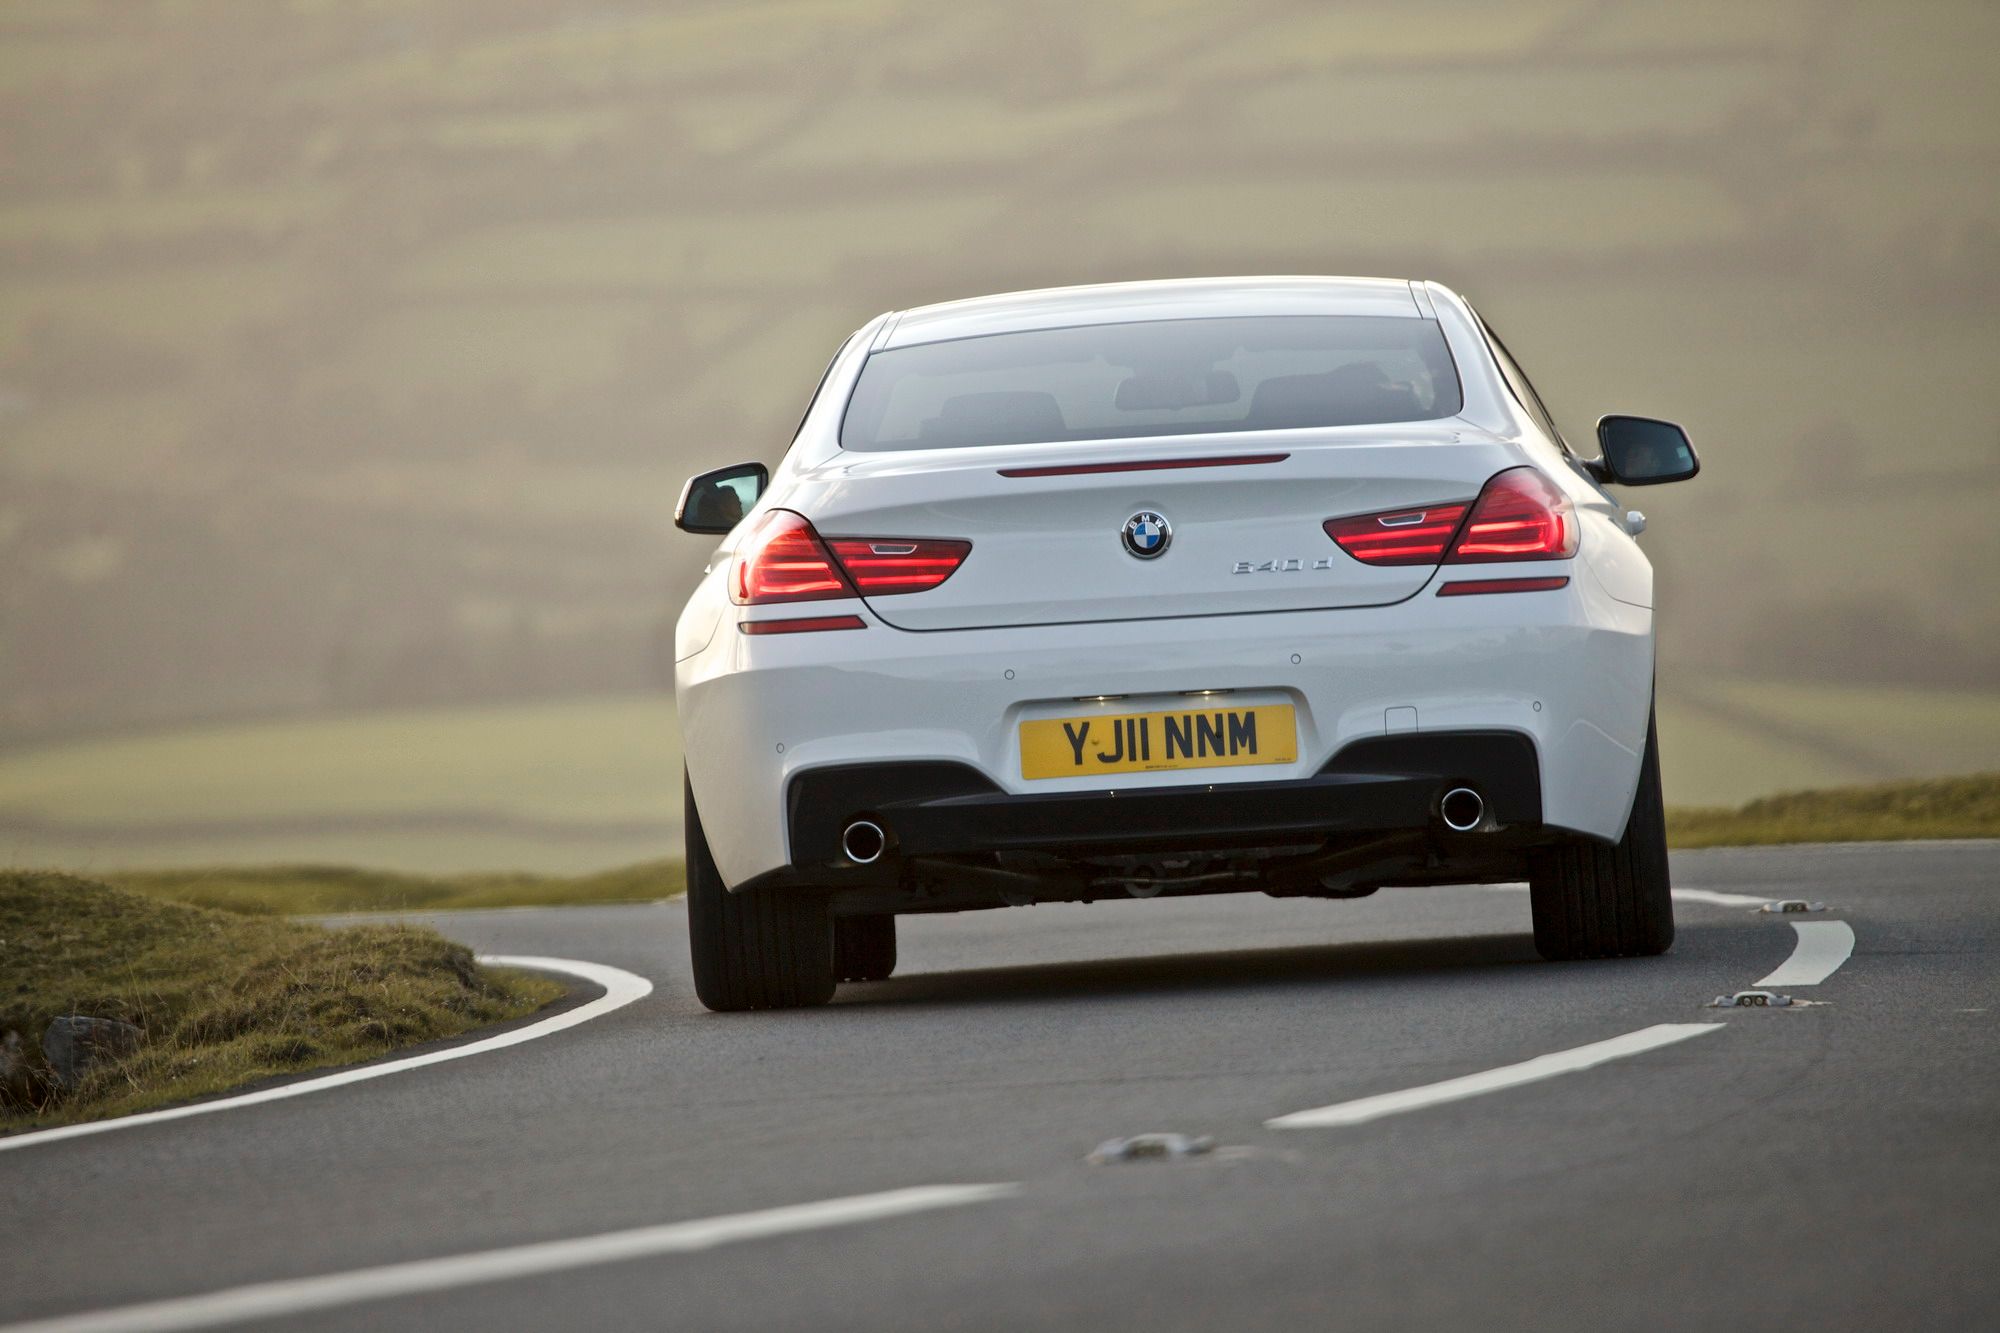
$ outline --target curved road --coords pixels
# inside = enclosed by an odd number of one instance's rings
[[[283,1101],[0,1153],[0,1323],[126,1309],[103,1327],[201,1326],[247,1311],[285,1328],[692,1328],[1349,1327],[1990,1327],[2000,1300],[2000,842],[1704,851],[1675,856],[1681,931],[1661,960],[1552,966],[1533,959],[1525,893],[1503,889],[1393,890],[1356,902],[1280,902],[1253,896],[1036,908],[902,921],[902,970],[817,1012],[719,1016],[700,1010],[687,983],[681,905],[454,914],[436,924],[483,950],[612,963],[655,982],[648,998],[542,1040]],[[1578,1071],[1330,1128],[1270,1126],[1278,1116],[1465,1078],[1668,1025],[1721,1025]],[[1852,928],[1853,956],[1818,983],[1779,987],[1814,1007],[1705,1009],[1798,958],[1809,975],[1844,953],[1836,920]],[[1156,1129],[1215,1136],[1216,1151],[1183,1159],[1087,1164],[1101,1141]],[[923,1186],[1012,1186],[777,1213],[765,1211]],[[1767,916],[1714,895],[1824,900],[1824,914]],[[127,1307],[221,1291],[210,1303]]]

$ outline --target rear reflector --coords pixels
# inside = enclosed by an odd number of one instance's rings
[[[1481,580],[1465,580],[1446,582],[1439,587],[1437,596],[1456,596],[1557,590],[1566,586],[1570,579],[1566,576]]]
[[[861,629],[866,627],[864,620],[856,615],[831,616],[749,621],[740,622],[738,628],[745,635],[764,635],[836,630]]]
[[[1446,561],[1451,564],[1570,558],[1577,552],[1578,528],[1570,499],[1540,472],[1526,465],[1498,473],[1486,483]]]
[[[731,598],[738,605],[755,605],[855,597],[857,592],[832,559],[817,533],[803,516],[785,509],[771,509],[741,547],[730,583]]]
[[[1460,503],[1327,520],[1322,527],[1346,553],[1365,563],[1379,566],[1434,565],[1440,561],[1470,506]]]
[[[1273,464],[1289,458],[1288,452],[1256,455],[1164,459],[1000,469],[1000,475],[1012,478],[1029,478],[1141,471],[1168,470]]]
[[[939,539],[833,538],[827,543],[841,569],[864,597],[920,592],[935,588],[955,573],[972,548],[969,541]]]

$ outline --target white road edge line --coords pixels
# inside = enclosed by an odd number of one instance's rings
[[[1760,907],[1771,901],[1769,897],[1760,897],[1709,890],[1676,888],[1670,890],[1672,897],[1679,900],[1728,907]],[[1479,886],[1489,890],[1508,891],[1527,891],[1529,887],[1525,882],[1513,882]]]
[[[570,1028],[625,1006],[650,994],[654,983],[629,971],[594,962],[533,956],[480,955],[480,963],[552,972],[577,977],[603,987],[604,995],[541,1021],[494,1036],[415,1056],[366,1065],[235,1096],[127,1116],[0,1137],[0,1152],[282,1100],[513,1046]]]
[[[703,1250],[736,1242],[864,1222],[997,1199],[1016,1193],[1012,1183],[920,1186],[803,1204],[315,1276],[247,1285],[207,1293],[5,1326],[0,1333],[131,1333],[202,1328],[261,1319],[275,1319],[370,1302],[656,1256]]]
[[[1771,902],[1771,898],[1700,889],[1671,889],[1671,894],[1675,899],[1728,907],[1762,907]]]
[[[1852,954],[1856,942],[1853,930],[1844,920],[1812,923],[1791,923],[1797,936],[1794,952],[1778,968],[1754,984],[1759,988],[1808,986],[1823,982],[1844,964]]]
[[[1542,1055],[1521,1063],[1414,1088],[1287,1114],[1267,1121],[1267,1127],[1285,1129],[1341,1127],[1356,1125],[1380,1118],[1509,1089],[1667,1046],[1722,1029],[1725,1023],[1662,1024],[1565,1051]]]

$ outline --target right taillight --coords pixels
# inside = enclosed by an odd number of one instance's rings
[[[1468,504],[1461,503],[1327,520],[1323,526],[1328,535],[1350,555],[1366,564],[1386,566],[1409,565],[1435,565],[1440,561],[1467,512]]]
[[[1448,564],[1482,563],[1563,559],[1575,556],[1578,544],[1578,529],[1571,500],[1535,468],[1524,466],[1501,472],[1486,483],[1444,561]]]
[[[1490,479],[1475,500],[1326,520],[1324,530],[1347,554],[1364,563],[1381,566],[1457,564],[1570,558],[1577,550],[1578,532],[1571,500],[1539,472],[1526,466],[1503,471]]]

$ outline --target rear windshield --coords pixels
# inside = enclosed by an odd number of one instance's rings
[[[1420,421],[1453,416],[1461,407],[1461,388],[1438,323],[1420,318],[1372,316],[1270,316],[1152,321],[1012,332],[897,348],[873,353],[863,368],[842,423],[841,444],[849,450],[887,451]]]

